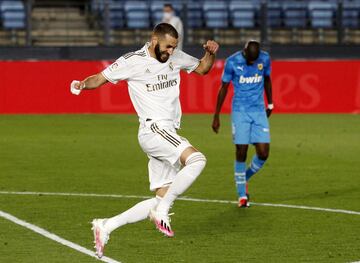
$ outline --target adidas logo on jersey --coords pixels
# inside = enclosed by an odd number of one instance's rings
[[[245,77],[241,75],[239,81],[240,84],[245,84],[260,83],[262,80],[262,76],[260,76],[257,74],[254,75],[256,76],[249,77]]]

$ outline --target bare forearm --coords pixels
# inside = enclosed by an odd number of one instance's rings
[[[266,77],[265,80],[264,85],[265,93],[267,98],[268,104],[273,104],[272,95],[272,84],[271,79],[270,77]]]
[[[222,106],[227,95],[228,90],[226,86],[226,88],[222,86],[219,91],[218,93],[217,100],[216,108],[215,113],[214,115],[217,116],[220,114]]]
[[[201,73],[203,75],[207,74],[209,72],[213,65],[215,61],[216,56],[214,55],[216,54],[210,54],[209,52],[205,52],[205,54],[201,60],[200,59],[200,64],[199,73]]]
[[[205,49],[205,54],[201,60],[199,65],[195,70],[195,72],[201,75],[204,75],[208,73],[212,67],[215,61],[216,55],[215,55],[219,47],[219,45],[214,41],[208,40],[206,44],[203,45],[204,51]]]
[[[107,80],[103,77],[101,73],[98,74],[94,75],[93,75],[86,78],[80,83],[81,87],[81,88],[86,89],[94,89],[99,87],[107,82]]]
[[[215,113],[213,119],[212,128],[215,133],[217,133],[219,132],[220,124],[220,118],[219,116],[222,106],[227,94],[229,83],[227,83],[223,82],[220,89],[218,93],[217,100],[216,108]]]

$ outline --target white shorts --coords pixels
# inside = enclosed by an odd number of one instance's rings
[[[185,149],[192,146],[187,139],[179,136],[176,132],[173,121],[141,121],[138,136],[139,143],[144,152],[148,155],[149,159],[148,167],[149,173],[150,190],[153,191],[168,184],[172,183],[177,173],[181,168],[180,157]]]

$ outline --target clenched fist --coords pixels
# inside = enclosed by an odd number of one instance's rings
[[[212,40],[208,40],[203,46],[204,49],[208,52],[213,55],[215,55],[219,48],[219,44],[216,42]]]
[[[82,81],[73,80],[70,86],[70,89],[71,93],[75,95],[79,95],[81,92],[81,91],[84,87],[84,83],[80,82]]]

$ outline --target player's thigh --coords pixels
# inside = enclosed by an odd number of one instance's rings
[[[181,167],[180,161],[180,157],[185,150],[192,147],[192,146],[188,140],[178,135],[175,129],[170,126],[164,125],[160,123],[152,123],[149,130],[143,133],[139,133],[139,141],[140,145],[145,153],[150,156],[162,161],[167,162],[177,168]]]
[[[174,180],[178,170],[169,163],[168,162],[159,160],[153,157],[149,156],[149,161],[148,165],[149,177],[150,189],[151,191],[155,191],[159,192],[159,195],[162,196],[160,193],[163,192],[157,189],[164,189],[168,187],[173,181]],[[165,190],[164,193],[166,192]]]
[[[268,119],[266,115],[266,114],[265,110],[264,112],[254,112],[250,114],[251,117],[253,121],[251,127],[250,143],[270,143],[270,131]]]
[[[241,112],[233,112],[231,118],[232,116],[232,129],[233,143],[237,145],[245,145],[250,143],[251,122],[252,121],[248,118],[247,113]]]

